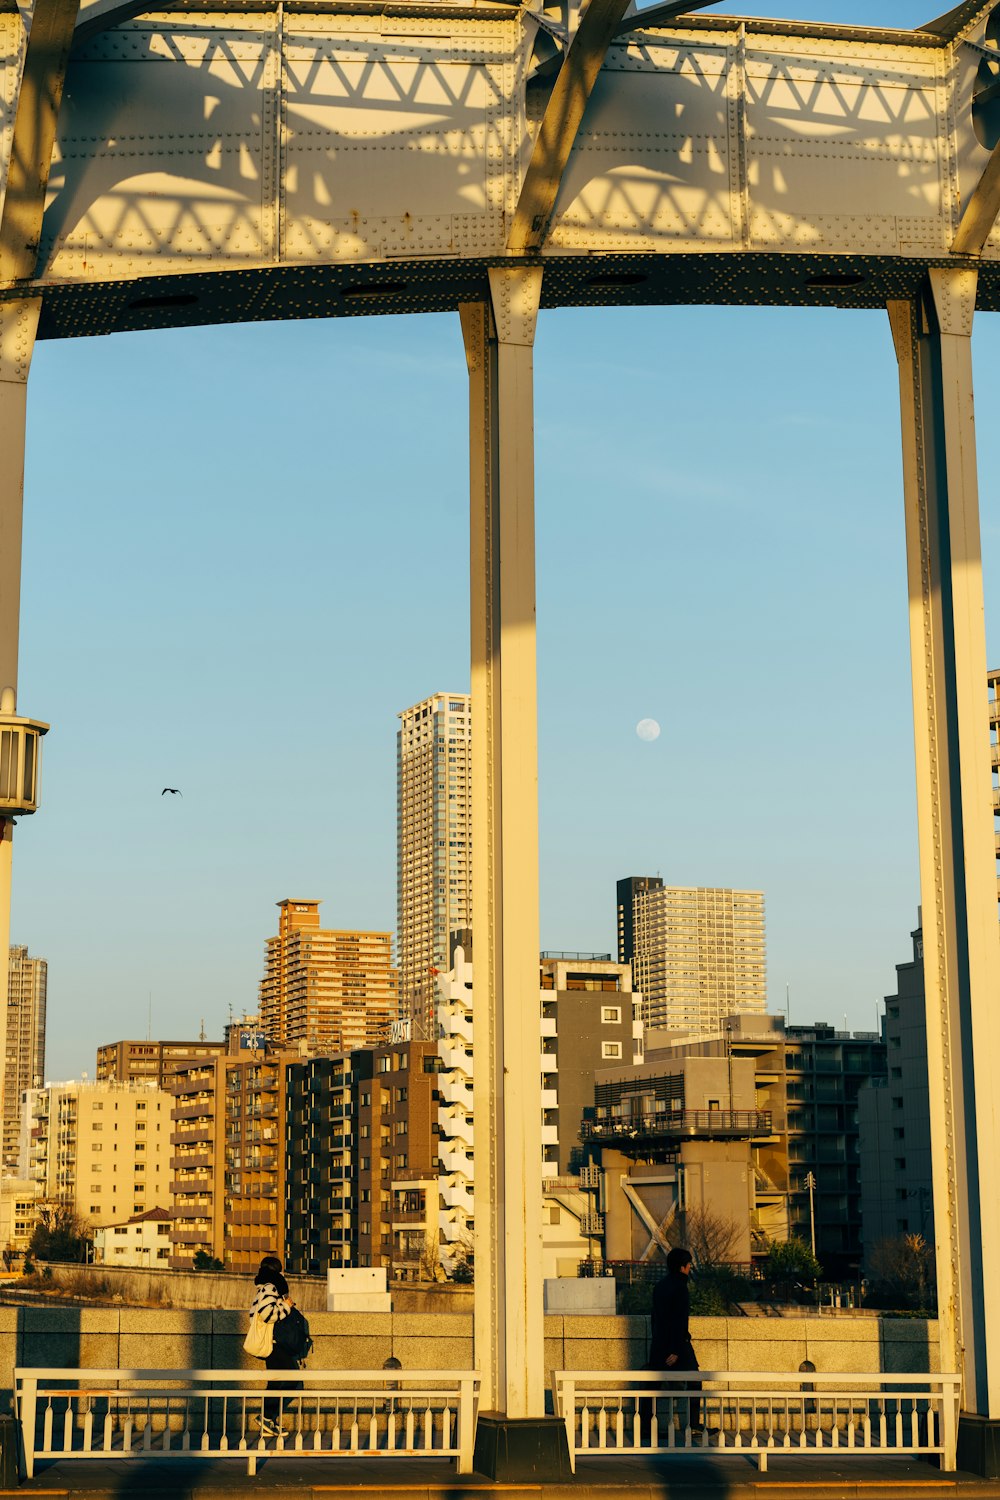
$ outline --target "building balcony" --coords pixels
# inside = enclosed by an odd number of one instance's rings
[[[608,1143],[624,1149],[630,1146],[639,1149],[646,1143],[659,1143],[689,1139],[749,1139],[769,1134],[771,1130],[770,1111],[685,1110],[584,1122],[580,1129],[583,1140]]]
[[[597,1213],[588,1213],[581,1216],[579,1224],[581,1234],[588,1237],[598,1237],[604,1234],[604,1215]]]
[[[169,1168],[174,1171],[190,1169],[209,1168],[213,1163],[214,1153],[210,1151],[191,1151],[191,1152],[171,1157],[169,1161]]]
[[[428,1216],[428,1208],[408,1210],[392,1210],[391,1223],[393,1229],[404,1226],[415,1226],[426,1227]]]
[[[210,1246],[212,1235],[211,1227],[207,1226],[201,1229],[175,1229],[171,1235],[171,1242],[176,1245],[199,1246]]]
[[[210,1119],[216,1112],[214,1097],[209,1097],[192,1102],[179,1103],[171,1111],[171,1119],[176,1121],[203,1118]]]

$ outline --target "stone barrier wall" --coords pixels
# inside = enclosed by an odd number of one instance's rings
[[[0,1305],[0,1369],[8,1407],[13,1366],[139,1368],[260,1368],[241,1349],[248,1321],[244,1310],[224,1309],[168,1310],[48,1304],[33,1306]],[[931,1371],[938,1369],[937,1324],[923,1320],[870,1317],[692,1318],[692,1334],[701,1368],[756,1370],[795,1373],[807,1358],[820,1371],[878,1372]],[[427,1314],[395,1312],[382,1314],[317,1312],[308,1316],[314,1343],[309,1365],[317,1369],[380,1369],[391,1355],[407,1369],[472,1368],[472,1315],[442,1311]],[[546,1370],[642,1369],[648,1351],[648,1319],[642,1316],[555,1316],[545,1317]]]

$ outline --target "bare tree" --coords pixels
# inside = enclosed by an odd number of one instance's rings
[[[740,1228],[736,1222],[717,1213],[704,1205],[678,1213],[665,1233],[671,1246],[683,1246],[691,1252],[695,1266],[701,1270],[710,1270],[735,1263],[741,1238]]]
[[[918,1232],[881,1240],[874,1245],[868,1257],[869,1274],[881,1290],[882,1298],[889,1296],[903,1306],[928,1307],[933,1299],[935,1275],[934,1249]]]

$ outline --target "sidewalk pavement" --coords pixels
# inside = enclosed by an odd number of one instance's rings
[[[458,1476],[452,1466],[439,1460],[405,1459],[382,1463],[344,1458],[265,1457],[255,1477],[248,1477],[245,1460],[58,1460],[44,1466],[16,1490],[0,1490],[0,1500],[69,1497],[85,1500],[147,1500],[253,1500],[473,1500],[487,1500],[494,1494],[505,1500],[783,1500],[952,1500],[1000,1500],[1000,1480],[983,1480],[968,1474],[943,1474],[924,1460],[839,1458],[832,1453],[820,1459],[772,1456],[768,1473],[761,1475],[750,1456],[729,1454],[652,1460],[636,1457],[580,1461],[574,1478],[551,1483],[502,1484],[476,1476]]]

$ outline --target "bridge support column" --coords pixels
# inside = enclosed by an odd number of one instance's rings
[[[1000,1217],[1000,941],[991,793],[985,638],[970,342],[978,276],[975,270],[931,270],[921,298],[888,307],[900,372],[917,794],[941,1366],[963,1374],[963,1414],[958,1466],[996,1474],[1000,1443]]]
[[[566,1438],[558,1421],[545,1416],[541,1246],[541,1143],[533,411],[533,344],[541,285],[540,268],[490,270],[490,301],[465,305],[460,310],[470,379],[472,794],[473,885],[475,1190],[475,1358],[482,1380],[475,1469],[512,1482],[560,1473]]]
[[[5,687],[16,690],[18,661],[23,493],[27,381],[41,304],[39,298],[0,304],[0,695]],[[0,815],[0,1058],[6,1055],[7,1002],[8,998],[13,820]],[[3,1105],[3,1079],[0,1073],[0,1113]]]

